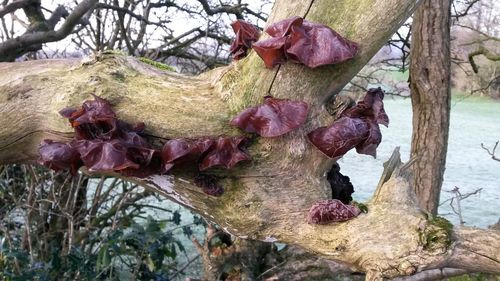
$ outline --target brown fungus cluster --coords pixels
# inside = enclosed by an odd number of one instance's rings
[[[346,221],[355,217],[359,215],[362,211],[356,206],[342,203],[340,200],[334,199],[327,199],[316,202],[311,208],[308,215],[307,219],[308,223],[313,224],[326,224],[334,222],[339,222]]]
[[[191,164],[196,163],[200,172],[216,166],[231,168],[241,161],[250,160],[248,154],[244,151],[245,137],[239,136],[233,137],[221,136],[214,138],[201,138],[193,140],[179,139],[167,141],[161,150],[153,147],[143,138],[144,123],[131,125],[117,118],[108,101],[94,95],[94,100],[85,101],[80,109],[64,109],[59,113],[68,119],[75,132],[74,139],[67,143],[58,142],[50,140],[44,140],[39,147],[40,163],[54,170],[68,170],[74,175],[80,167],[85,166],[91,172],[116,172],[125,176],[146,177],[155,174],[164,174],[171,170],[175,165],[187,162]],[[195,181],[209,195],[220,195],[222,189],[214,187],[213,179],[208,180],[207,175]]]
[[[343,204],[349,204],[353,199],[351,195],[354,193],[354,189],[349,177],[344,175],[340,171],[340,167],[338,163],[334,163],[331,168],[327,175],[327,180],[330,185],[332,192],[332,199],[336,199],[340,200]]]
[[[382,136],[380,131],[379,124],[388,126],[389,119],[384,109],[383,102],[384,93],[380,88],[368,90],[364,98],[355,105],[340,113],[340,118],[334,121],[332,125],[316,129],[309,133],[308,137],[312,144],[329,157],[337,160],[350,150],[356,148],[357,153],[376,156],[376,149],[381,142]],[[332,195],[333,199],[323,200],[318,202],[311,207],[308,217],[308,222],[312,224],[327,224],[327,223],[344,221],[357,216],[360,212],[359,208],[353,205],[351,195],[354,191],[348,177],[341,174],[339,165],[335,164],[327,175],[327,177],[332,189]]]
[[[236,37],[232,44],[230,48],[230,52],[234,60],[238,60],[243,58],[247,55],[247,51],[251,48],[253,42],[257,41],[260,35],[260,30],[255,26],[242,20],[237,20],[230,24],[232,28],[236,35]]]
[[[340,118],[335,121],[329,126],[316,129],[309,133],[308,137],[312,144],[327,156],[336,160],[340,158],[351,149],[356,148],[357,153],[370,155],[376,158],[376,149],[381,142],[382,136],[380,131],[379,124],[388,126],[389,120],[383,106],[383,101],[384,93],[380,88],[368,90],[364,98],[354,106],[341,113]]]
[[[230,137],[223,136],[192,139],[173,139],[166,142],[161,149],[154,148],[143,138],[144,122],[131,125],[117,118],[109,103],[104,99],[94,96],[95,100],[85,101],[80,109],[65,108],[59,113],[68,119],[75,132],[75,139],[67,143],[44,140],[39,149],[40,163],[54,170],[68,170],[74,175],[80,167],[85,166],[92,172],[116,172],[126,176],[142,177],[169,172],[174,166],[186,163],[191,165],[195,163],[200,172],[216,166],[232,169],[240,161],[251,160],[244,148],[248,139],[242,136]],[[233,59],[237,60],[245,57],[249,48],[253,48],[262,59],[267,67],[271,68],[288,60],[306,65],[311,68],[343,62],[355,56],[359,48],[357,43],[347,40],[327,26],[307,21],[300,17],[294,16],[271,25],[265,30],[272,38],[256,42],[260,34],[258,28],[239,19],[231,24],[237,36],[230,49]],[[340,116],[331,126],[319,128],[309,133],[308,137],[312,144],[329,157],[337,159],[354,147],[360,153],[375,156],[377,147],[381,140],[379,124],[388,125],[389,121],[383,107],[383,92],[380,88],[369,90],[364,99],[344,112]],[[304,102],[265,96],[263,104],[246,109],[232,119],[231,124],[240,128],[248,133],[255,133],[263,137],[276,137],[287,133],[301,126],[307,118],[309,106]],[[334,199],[321,200],[311,207],[307,220],[313,224],[323,224],[348,220],[356,216],[361,212],[358,207],[349,204],[353,190],[348,177],[344,176],[334,167],[327,177],[331,185]],[[216,176],[201,173],[195,177],[194,184],[202,188],[205,193],[214,196],[222,195],[224,190]]]
[[[315,68],[324,65],[339,63],[354,57],[358,51],[359,47],[357,43],[344,38],[334,30],[325,25],[305,20],[302,17],[294,16],[272,24],[264,31],[272,37],[270,38],[256,42],[260,34],[259,29],[255,26],[242,20],[237,20],[231,24],[236,37],[231,46],[230,52],[234,60],[238,60],[246,56],[249,48],[253,48],[256,52],[263,60],[267,68],[272,68],[278,64],[282,64],[287,60],[303,64],[310,68]]]
[[[324,65],[340,63],[355,56],[358,50],[358,46],[355,42],[345,39],[332,29],[325,25],[304,20],[302,17],[295,16],[272,24],[264,31],[272,37],[255,43],[251,46],[263,60],[267,68],[271,68],[288,60],[303,64],[310,68],[315,68]]]
[[[294,101],[287,99],[277,99],[270,96],[265,96],[263,104],[243,110],[237,116],[232,119],[231,124],[238,127],[247,132],[252,133],[256,133],[261,136],[269,138],[279,136],[289,132],[301,126],[306,120],[308,113],[308,104],[302,101]]]

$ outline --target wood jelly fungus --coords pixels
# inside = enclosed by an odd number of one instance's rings
[[[55,146],[55,142],[45,141],[40,147],[39,151],[41,163],[50,168],[69,169],[74,173],[76,160],[70,163],[60,160],[61,156],[55,158],[55,155],[67,155],[71,150],[73,157],[78,158],[78,163],[82,163],[92,172],[116,172],[131,176],[143,177],[161,172],[161,165],[159,165],[159,152],[150,146],[140,135],[144,128],[144,123],[132,125],[118,119],[108,101],[94,95],[94,100],[85,101],[79,109],[73,109],[69,108],[61,110],[60,114],[68,119],[75,132],[75,139],[67,144]]]
[[[327,181],[329,182],[332,192],[332,199],[339,199],[342,203],[347,204],[353,200],[351,195],[354,193],[354,188],[351,182],[349,177],[344,175],[340,173],[340,167],[338,163],[334,163],[331,168],[327,175]]]
[[[92,172],[116,172],[125,176],[142,177],[165,173],[180,163],[188,163],[202,171],[212,167],[221,166],[228,169],[233,167],[241,161],[251,159],[243,149],[246,139],[242,136],[232,137],[220,136],[216,138],[204,137],[193,139],[173,139],[166,142],[161,150],[153,148],[141,135],[145,128],[145,124],[141,122],[131,125],[117,118],[109,103],[104,99],[94,96],[94,100],[85,101],[80,109],[67,108],[60,111],[61,115],[68,119],[75,132],[75,139],[67,143],[44,140],[39,148],[40,163],[54,170],[69,170],[74,176],[80,167],[84,165]],[[194,181],[197,185],[201,186],[204,192],[213,196],[220,196],[224,190],[218,183],[216,177],[204,175],[199,177]]]
[[[322,200],[314,204],[309,211],[307,221],[310,224],[326,224],[336,222],[341,222],[349,220],[359,215],[361,212],[359,208],[355,206],[343,203],[339,200],[335,199],[325,199],[327,200]]]
[[[288,60],[301,63],[311,68],[318,67],[324,65],[340,63],[355,56],[358,50],[358,44],[344,38],[328,26],[308,21],[300,17],[295,16],[270,25],[265,31],[272,37],[255,43],[251,46],[263,60],[267,68],[271,68]]]
[[[370,155],[376,158],[376,150],[382,139],[379,124],[388,125],[389,119],[383,107],[383,101],[384,93],[379,87],[378,89],[371,89],[366,93],[365,97],[354,106],[348,109],[341,114],[341,118],[337,119],[329,126],[316,129],[308,134],[309,139],[313,145],[330,158],[339,159],[352,148],[356,148],[358,153]]]
[[[308,113],[308,104],[301,101],[294,101],[286,99],[277,99],[267,96],[269,97],[265,97],[264,104],[246,109],[231,120],[231,124],[240,128],[247,132],[256,133],[263,137],[276,137],[292,131],[302,125],[306,120]]]
[[[62,170],[67,170],[69,169],[72,175],[75,175],[77,171],[82,165],[82,161],[80,160],[80,156],[76,149],[65,143],[58,142],[46,139],[40,145],[39,149],[39,153],[40,157],[38,161],[39,163],[52,169],[57,171]]]
[[[164,145],[161,153],[164,164],[164,169],[168,171],[170,169],[176,164],[184,162],[190,162],[197,163],[206,152],[211,148],[212,148],[215,141],[209,138],[201,138],[196,140],[176,139],[170,140]]]
[[[221,196],[224,192],[224,191],[223,187],[219,184],[218,179],[216,176],[200,174],[201,175],[196,176],[194,180],[195,185],[201,188],[202,188],[203,192],[209,195],[214,196]]]
[[[235,137],[226,137],[222,136],[217,139],[212,147],[208,150],[206,155],[203,159],[199,165],[199,170],[202,171],[215,166],[221,166],[227,169],[234,167],[237,163],[241,161],[250,160],[250,156],[246,152],[242,150],[244,143],[245,145],[246,138],[241,136]]]
[[[257,41],[259,37],[260,33],[259,29],[255,26],[249,23],[242,20],[235,20],[231,25],[236,35],[236,37],[232,44],[230,48],[230,52],[234,60],[238,60],[241,59],[247,55],[247,51],[251,48],[253,42]]]

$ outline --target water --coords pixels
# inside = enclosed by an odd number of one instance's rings
[[[500,103],[485,99],[471,98],[463,99],[457,98],[452,101],[449,142],[445,173],[441,196],[441,201],[452,198],[452,194],[448,192],[456,186],[464,194],[482,188],[480,193],[461,201],[463,218],[466,225],[484,228],[497,222],[500,217],[500,162],[492,160],[486,151],[480,147],[482,142],[487,147],[492,148],[496,141],[500,140]],[[412,114],[410,99],[391,99],[390,97],[385,99],[385,108],[390,118],[389,128],[381,127],[383,138],[382,142],[377,150],[377,159],[351,151],[339,161],[343,173],[349,176],[355,188],[354,199],[361,201],[369,199],[373,193],[383,169],[382,165],[390,156],[396,146],[401,146],[402,161],[407,161],[410,155]],[[445,203],[439,209],[439,213],[457,225],[460,219],[453,213],[449,204]],[[496,153],[500,156],[500,147]]]

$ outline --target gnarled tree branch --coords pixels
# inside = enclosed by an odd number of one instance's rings
[[[40,49],[43,43],[58,41],[64,38],[72,32],[74,27],[78,24],[84,15],[93,9],[94,6],[99,0],[84,0],[74,8],[71,14],[67,16],[65,21],[58,30],[48,29],[48,23],[44,22],[47,26],[47,30],[40,30],[30,31],[18,37],[12,38],[0,43],[0,61],[12,61],[19,56],[27,52]],[[55,19],[51,20],[51,24]]]

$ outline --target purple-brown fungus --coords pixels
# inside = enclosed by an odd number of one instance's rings
[[[228,137],[220,136],[215,142],[208,150],[206,156],[204,156],[199,165],[199,170],[202,171],[215,166],[221,166],[227,169],[233,168],[237,163],[241,161],[250,160],[250,156],[243,150],[246,140],[246,138],[242,136],[232,137]]]
[[[215,166],[222,166],[228,169],[233,168],[238,162],[251,159],[243,149],[246,139],[244,136],[234,137],[221,136],[216,139],[206,138],[202,138],[193,140],[179,139],[170,140],[163,146],[162,153],[162,157],[164,164],[164,169],[169,171],[175,164],[186,163],[199,163],[199,170],[202,171]]]
[[[389,119],[384,109],[383,102],[384,92],[380,88],[376,89],[371,89],[366,93],[365,97],[354,106],[343,112],[340,118],[333,122],[331,126],[318,128],[308,134],[308,137],[312,144],[330,158],[339,159],[352,148],[356,148],[358,153],[370,155],[376,158],[376,149],[381,142],[382,136],[380,131],[379,124],[388,125]]]
[[[384,97],[384,91],[380,88],[372,88],[368,90],[363,99],[358,102],[355,106],[348,109],[341,114],[344,116],[355,118],[364,118],[369,119],[373,121],[378,124],[381,124],[387,127],[389,123],[389,119],[384,109],[383,99]]]
[[[349,59],[355,56],[358,50],[358,44],[344,38],[328,26],[308,21],[298,16],[295,16],[270,25],[265,31],[272,37],[255,43],[251,46],[263,60],[267,68],[271,68],[288,60],[301,63],[311,68],[319,67],[323,65],[339,63]]]
[[[350,150],[363,142],[367,137],[369,128],[366,122],[358,118],[354,118],[342,117],[334,122],[331,126],[318,128],[308,134],[308,137],[312,144],[327,156],[337,160]]]
[[[258,28],[252,24],[249,23],[242,20],[237,20],[231,23],[232,28],[236,35],[236,37],[232,44],[230,48],[230,52],[234,60],[238,60],[243,58],[247,55],[247,51],[251,48],[253,42],[257,41],[260,35],[260,32]]]
[[[313,224],[326,224],[334,222],[341,222],[349,220],[357,216],[362,212],[357,206],[342,203],[340,200],[334,199],[327,199],[319,201],[312,206],[309,211],[307,219],[308,223]]]
[[[83,164],[80,158],[80,156],[76,149],[65,143],[58,142],[47,139],[43,141],[39,148],[40,158],[38,162],[43,165],[56,171],[69,169],[72,175],[75,175],[77,171]]]
[[[184,163],[188,162],[197,163],[207,150],[212,147],[215,141],[209,138],[201,138],[196,140],[176,139],[170,140],[166,142],[162,149],[162,157],[164,164],[164,170],[167,171],[169,170],[176,164]]]
[[[203,174],[199,174],[199,175],[195,177],[194,182],[196,186],[201,187],[204,192],[205,193],[209,195],[216,196],[220,196],[222,195],[224,191],[223,187],[219,184],[218,178],[216,176]]]
[[[92,172],[117,172],[125,176],[146,177],[155,174],[162,174],[167,172],[176,165],[183,163],[188,163],[200,171],[216,166],[231,168],[241,161],[251,159],[244,150],[246,138],[242,136],[233,137],[221,136],[215,138],[203,137],[191,140],[183,139],[175,139],[167,141],[161,150],[153,147],[141,136],[146,126],[142,122],[132,125],[118,119],[108,101],[94,95],[94,100],[85,101],[80,109],[67,108],[60,111],[61,115],[68,119],[75,132],[75,139],[67,143],[44,140],[39,149],[40,163],[54,170],[69,170],[74,176],[80,167],[84,165]],[[217,182],[217,177],[205,175],[196,179],[195,183],[201,186],[206,194],[220,196],[224,190]]]
[[[306,120],[308,112],[308,104],[301,101],[294,101],[286,99],[278,99],[268,96],[264,98],[264,104],[246,109],[231,120],[231,124],[240,128],[247,132],[256,133],[263,137],[276,137],[292,131],[302,125]]]
[[[71,173],[76,173],[75,164],[61,165],[61,160],[53,155],[66,155],[63,151],[71,151],[75,163],[83,164],[92,172],[118,172],[128,176],[135,176],[144,177],[161,171],[160,153],[150,146],[140,135],[144,129],[144,123],[132,125],[118,119],[108,101],[94,95],[94,100],[85,101],[80,109],[73,109],[69,108],[61,110],[60,114],[68,119],[75,132],[75,139],[69,143],[56,145],[56,143],[46,139],[39,148],[40,162],[50,168],[66,169],[70,168]]]

